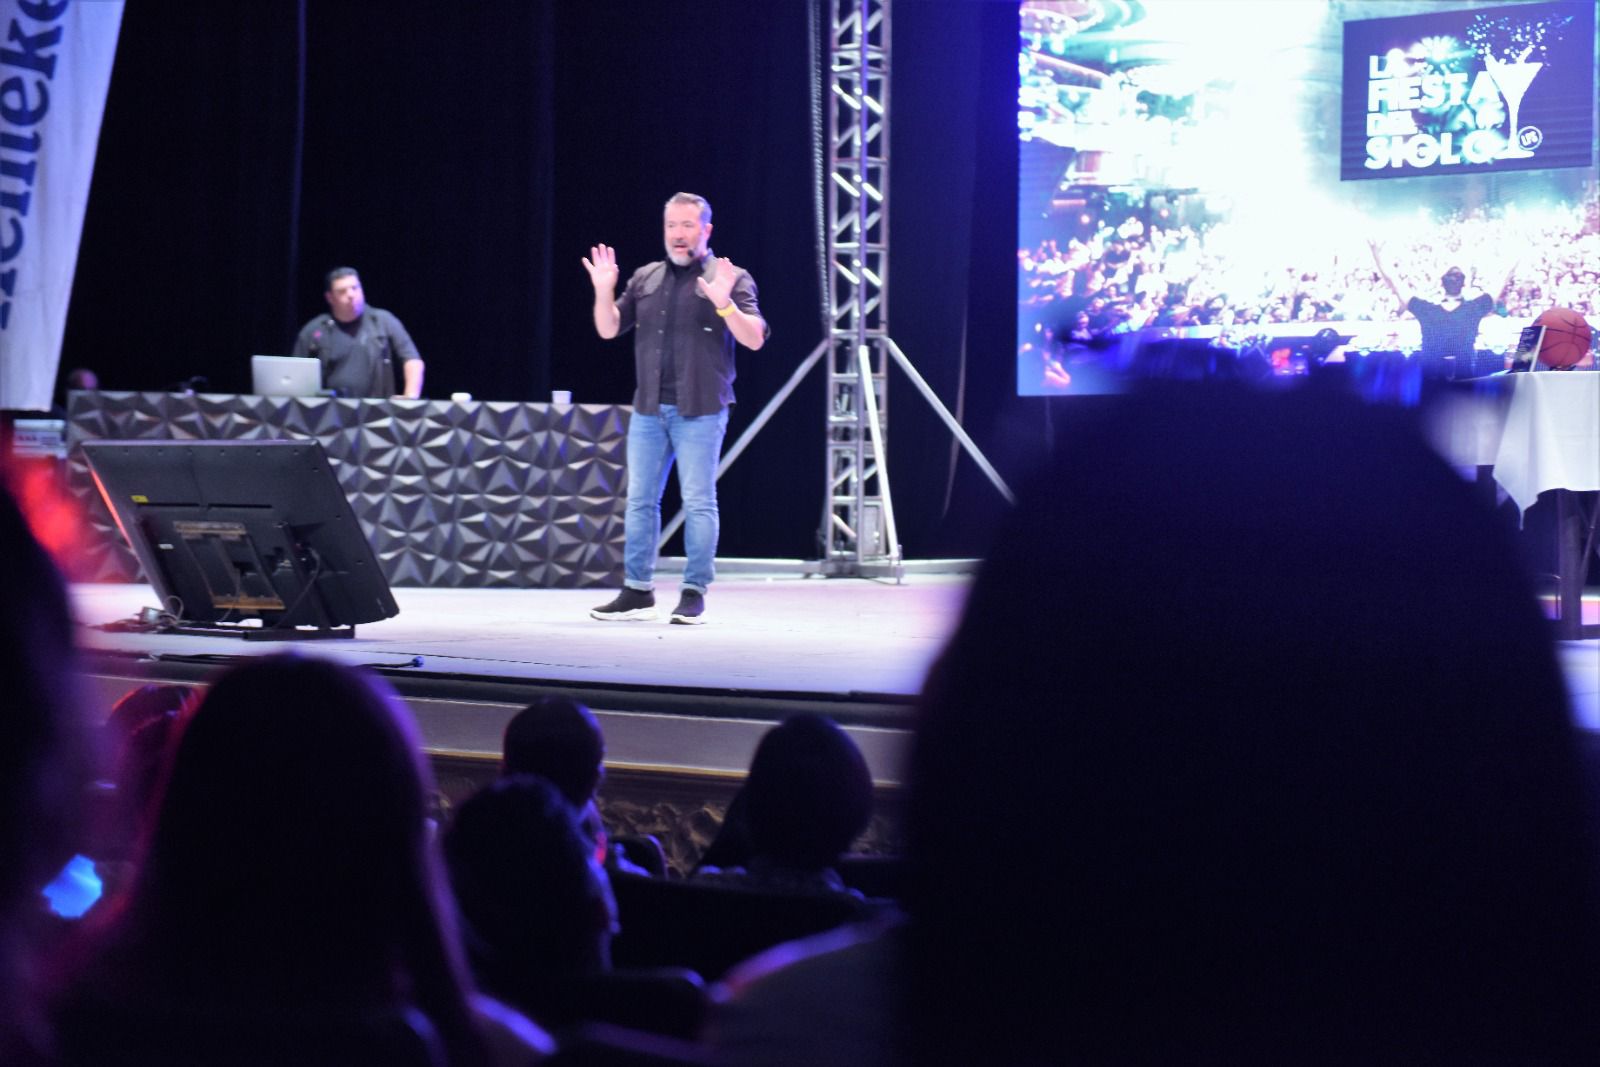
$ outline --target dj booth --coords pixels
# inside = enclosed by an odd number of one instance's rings
[[[390,585],[432,587],[599,587],[619,584],[622,570],[627,406],[475,401],[387,400],[100,391],[71,393],[67,414],[68,485],[83,507],[95,532],[86,581],[137,581],[142,571],[97,491],[81,443],[96,440],[253,441],[315,441],[321,445]]]

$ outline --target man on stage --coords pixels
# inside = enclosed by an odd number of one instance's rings
[[[316,316],[299,331],[292,355],[320,359],[324,386],[342,397],[389,398],[397,395],[413,399],[421,397],[424,365],[416,347],[401,321],[388,311],[366,305],[360,278],[354,268],[340,266],[327,274],[325,296],[331,313]],[[395,363],[401,363],[404,389],[396,390]]]
[[[705,198],[680,191],[665,205],[663,237],[668,257],[635,270],[619,299],[614,295],[619,273],[614,249],[600,244],[582,261],[595,288],[593,319],[600,338],[610,339],[637,327],[634,340],[636,384],[627,443],[628,485],[625,518],[624,587],[616,598],[589,613],[601,621],[642,621],[656,618],[653,578],[661,525],[661,498],[675,457],[686,519],[684,534],[687,562],[671,623],[699,624],[704,621],[704,596],[712,579],[719,528],[716,473],[733,395],[735,341],[754,351],[761,348],[770,332],[758,309],[756,286],[750,274],[709,250],[712,212]]]
[[[1481,320],[1493,313],[1511,287],[1516,268],[1514,263],[1496,297],[1481,291],[1469,299],[1462,296],[1467,277],[1460,267],[1450,266],[1439,281],[1444,294],[1438,302],[1429,301],[1418,295],[1407,296],[1385,270],[1377,241],[1368,241],[1378,273],[1401,302],[1402,308],[1417,318],[1421,332],[1420,358],[1429,361],[1448,359],[1466,361],[1474,355]]]

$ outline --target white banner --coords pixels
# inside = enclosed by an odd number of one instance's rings
[[[48,410],[51,403],[101,122],[123,10],[123,0],[0,0],[0,409]]]

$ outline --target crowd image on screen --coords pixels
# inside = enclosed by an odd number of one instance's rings
[[[1054,332],[1079,340],[1149,328],[1200,326],[1270,329],[1274,324],[1368,322],[1397,318],[1400,311],[1367,252],[1357,244],[1292,264],[1241,271],[1230,257],[1236,243],[1228,221],[1167,226],[1131,215],[1083,236],[1049,237],[1018,251],[1022,306]],[[1402,285],[1426,293],[1452,264],[1463,267],[1469,286],[1494,292],[1509,272],[1513,281],[1496,313],[1513,318],[1531,318],[1549,307],[1569,307],[1588,318],[1600,314],[1600,209],[1592,203],[1567,205],[1534,223],[1481,209],[1375,238],[1397,252]],[[1524,257],[1509,261],[1508,248],[1524,250]]]
[[[1174,227],[1129,216],[1083,237],[1049,237],[1017,252],[1024,308],[1050,310],[1050,316],[1084,337],[1161,326],[1242,326],[1305,322],[1363,322],[1395,317],[1394,301],[1368,256],[1353,241],[1349,249],[1279,267],[1260,267],[1246,276],[1230,259],[1234,238],[1226,221]],[[1525,248],[1499,313],[1514,318],[1532,317],[1548,307],[1569,307],[1587,318],[1600,314],[1600,208],[1591,203],[1554,210],[1535,226],[1481,210],[1448,218],[1386,242],[1404,256],[1402,271],[1416,290],[1428,291],[1449,266],[1461,266],[1478,289],[1500,281],[1507,269],[1507,248]]]

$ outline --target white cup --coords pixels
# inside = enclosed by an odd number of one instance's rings
[[[570,405],[572,402],[572,395],[571,391],[565,390],[554,390],[551,395],[551,403],[557,405]]]
[[[450,395],[451,401],[461,403],[470,402],[473,396],[467,392],[455,392]]]

